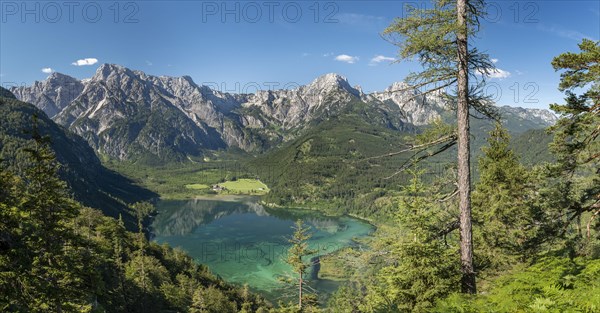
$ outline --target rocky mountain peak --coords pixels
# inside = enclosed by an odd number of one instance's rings
[[[282,95],[289,96],[293,94],[305,96],[312,95],[325,94],[335,90],[342,90],[349,91],[353,94],[359,93],[359,91],[350,85],[345,77],[335,73],[328,73],[318,77],[306,85],[300,85],[299,88],[291,89],[269,90],[259,90],[254,94],[248,94],[250,97],[255,96],[271,98]],[[201,86],[204,88],[209,88],[205,86]]]
[[[57,72],[52,72],[47,78],[44,82],[55,82],[59,83],[70,82],[79,82],[79,80],[75,78],[68,75]]]
[[[320,76],[308,84],[294,89],[259,91],[253,94],[232,94],[196,84],[189,76],[174,77],[166,76],[155,76],[114,64],[101,64],[90,80],[81,81],[64,74],[54,73],[45,80],[28,87],[16,87],[11,90],[18,99],[35,104],[57,122],[78,134],[85,135],[94,150],[122,159],[133,158],[140,155],[169,156],[201,155],[203,149],[219,149],[227,147],[236,147],[248,151],[265,148],[291,138],[300,131],[344,112],[356,101],[362,101],[374,110],[366,110],[378,116],[381,121],[397,128],[399,124],[426,125],[439,118],[444,110],[444,99],[435,95],[424,95],[404,82],[395,82],[384,91],[364,94],[359,86],[352,87],[346,78],[336,73],[331,73]],[[536,126],[552,120],[551,112],[536,110],[514,110],[513,116],[522,119],[533,119],[528,125]]]
[[[441,99],[433,98],[429,98],[423,95],[416,89],[405,82],[394,82],[383,91],[370,94],[369,96],[379,101],[391,103],[395,104],[402,111],[402,121],[408,123],[418,126],[426,125],[430,123],[434,120],[440,118],[440,110],[443,106],[443,102]]]
[[[356,96],[360,96],[360,91],[357,90],[350,85],[346,77],[340,75],[335,73],[329,73],[324,75],[320,76],[311,82],[310,84],[306,85],[306,90],[317,93],[324,92],[329,92],[335,90],[344,90]]]
[[[133,71],[127,68],[120,65],[112,64],[102,64],[97,70],[93,77],[92,76],[91,81],[112,81],[123,78],[128,77],[137,77],[144,74],[143,72]]]
[[[344,82],[347,83],[347,79],[344,77],[336,73],[327,73],[316,78],[311,84],[312,85],[322,86],[333,85],[339,84]]]
[[[74,100],[82,91],[84,87],[82,82],[75,78],[58,72],[53,72],[44,81],[36,81],[32,86],[26,86],[12,87],[10,91],[21,101],[35,104],[39,108],[43,110],[48,116],[53,117]]]
[[[180,80],[186,81],[188,83],[192,85],[196,85],[192,78],[190,76],[186,75],[180,77]]]
[[[524,120],[533,121],[546,126],[555,124],[558,120],[558,118],[555,114],[548,110],[542,109],[528,108],[514,107],[505,105],[500,108],[506,113],[512,114]]]

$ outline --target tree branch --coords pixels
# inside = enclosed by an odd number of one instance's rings
[[[595,218],[599,215],[600,215],[600,209],[598,209],[593,215],[590,219],[587,224],[587,236],[588,240],[590,239],[591,231],[590,232],[591,224]],[[600,208],[600,200],[595,203],[595,204],[590,207],[592,208]]]
[[[438,200],[438,202],[444,202],[449,200],[453,198],[457,195],[459,191],[457,187],[452,193],[442,198],[443,199]]]
[[[429,157],[434,156],[444,151],[453,146],[456,142],[456,140],[447,143],[436,151],[430,154],[424,155],[419,157],[415,159],[413,159],[417,154],[425,150],[425,148],[424,148],[417,152],[408,160],[404,162],[398,171],[389,176],[384,178],[385,179],[390,179],[395,176],[399,174],[408,168],[412,165],[417,163],[424,159]],[[409,163],[412,159],[413,161]]]
[[[390,157],[418,149],[426,148],[432,146],[449,141],[456,141],[456,135],[454,134],[450,134],[452,135],[445,136],[424,144],[412,146],[406,149],[401,150],[399,151],[388,153],[383,155],[375,156],[363,159],[360,161],[365,161],[387,157]],[[420,150],[419,152],[423,151],[424,150]]]

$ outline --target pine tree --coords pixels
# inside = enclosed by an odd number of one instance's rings
[[[138,229],[137,239],[138,243],[138,249],[136,253],[136,257],[130,262],[130,272],[136,273],[134,278],[139,285],[142,292],[139,303],[143,311],[146,308],[148,300],[148,295],[150,287],[152,287],[149,281],[149,270],[146,268],[151,265],[146,263],[155,260],[151,257],[147,257],[145,252],[146,240],[144,230],[144,220],[154,209],[150,203],[144,202],[140,202],[130,205],[130,207],[137,219]]]
[[[286,262],[292,267],[293,272],[297,275],[298,301],[298,307],[301,311],[303,308],[303,299],[307,296],[303,295],[303,290],[305,287],[305,277],[307,270],[311,265],[310,263],[302,259],[317,252],[309,248],[308,241],[311,237],[310,228],[304,226],[303,220],[297,220],[293,228],[294,230],[292,237],[288,240],[292,245],[288,251]]]
[[[204,298],[204,296],[201,289],[199,287],[194,293],[193,295],[192,304],[189,311],[191,313],[204,313],[208,312],[206,306],[206,302]]]
[[[593,221],[600,215],[600,43],[585,39],[579,45],[581,52],[577,53],[568,52],[555,57],[552,62],[553,68],[557,71],[562,71],[559,89],[566,92],[565,104],[554,104],[550,107],[562,117],[551,129],[555,135],[551,148],[557,158],[557,164],[551,168],[551,176],[560,181],[557,187],[561,200],[561,206],[567,210],[561,214],[567,227],[575,221],[575,227],[581,232],[580,218],[587,213],[590,217],[585,228],[589,240]],[[585,90],[581,95],[577,95],[573,92],[581,89]],[[583,237],[582,233],[576,237]],[[597,228],[600,223],[596,223]]]
[[[479,20],[484,14],[485,2],[481,0],[434,0],[432,9],[410,8],[406,17],[396,19],[393,24],[386,29],[384,33],[400,46],[400,57],[406,60],[417,58],[424,68],[423,72],[410,74],[407,81],[414,87],[427,89],[424,94],[441,91],[449,87],[456,87],[455,95],[448,95],[448,99],[456,109],[457,116],[458,168],[458,191],[460,214],[460,232],[461,236],[460,253],[463,277],[461,284],[464,293],[476,293],[475,270],[473,264],[473,256],[471,214],[471,190],[469,121],[470,109],[472,108],[487,116],[496,117],[496,112],[488,103],[489,98],[483,94],[482,87],[485,82],[485,76],[494,71],[494,67],[487,54],[480,53],[476,48],[470,47],[469,40],[479,29]],[[399,40],[392,36],[400,36]]]
[[[124,307],[127,302],[125,283],[125,265],[124,261],[125,255],[125,238],[127,238],[127,232],[121,214],[119,214],[119,217],[112,231],[111,237],[112,247],[112,255],[115,274],[116,286],[113,293],[115,296],[115,302],[111,305],[116,309],[124,309]]]
[[[21,242],[20,238],[22,234],[19,227],[24,217],[24,213],[18,207],[20,193],[23,189],[22,181],[10,173],[4,170],[3,164],[0,163],[0,274],[0,311],[15,311],[20,301],[17,293],[19,286],[18,278],[20,274],[18,261],[23,256]]]

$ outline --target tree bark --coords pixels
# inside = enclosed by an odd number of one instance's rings
[[[469,113],[468,92],[468,44],[467,21],[467,0],[457,0],[457,20],[459,28],[457,35],[458,68],[457,87],[457,102],[458,150],[458,178],[459,200],[460,222],[460,254],[462,275],[461,284],[461,289],[463,293],[476,294],[476,283],[473,262],[472,231],[470,191],[471,184],[470,171]]]
[[[299,282],[299,310],[302,310],[302,294],[303,280],[302,273],[300,273]]]

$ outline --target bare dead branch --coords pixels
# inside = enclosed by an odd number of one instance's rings
[[[397,92],[403,92],[412,90],[416,90],[421,87],[435,83],[441,81],[445,81],[450,79],[454,76],[448,75],[433,79],[414,85],[409,85],[405,88],[396,89],[387,91],[383,91],[382,93],[387,93],[389,94]],[[437,87],[428,90],[420,93],[412,97],[409,100],[413,99],[419,96],[423,96],[430,93],[447,87],[451,85],[457,81],[455,79],[449,81],[449,82]]]
[[[437,201],[440,202],[445,202],[453,198],[457,195],[459,191],[457,187],[452,193],[446,196],[439,200]]]
[[[415,156],[426,149],[427,148],[424,148],[417,152],[408,160],[404,162],[398,171],[389,176],[384,178],[385,180],[390,179],[406,170],[407,169],[414,164],[415,164],[429,157],[434,156],[442,152],[443,152],[453,146],[456,142],[456,140],[454,140],[450,142],[441,147],[436,151],[432,153],[425,155],[419,156],[418,158],[414,159]]]
[[[449,141],[456,141],[456,135],[454,134],[450,134],[452,135],[445,136],[424,144],[419,145],[411,146],[408,148],[399,151],[388,153],[383,155],[375,156],[363,159],[360,161],[367,161],[369,160],[395,156],[403,153],[413,151],[417,149],[421,149],[425,148],[439,144]],[[421,150],[418,152],[423,151]]]
[[[450,222],[442,229],[438,232],[438,235],[439,237],[446,236],[453,231],[459,228],[460,224],[458,219]]]
[[[590,231],[591,225],[591,224],[595,218],[599,215],[600,215],[600,209],[598,209],[592,216],[588,222],[587,225],[587,237],[589,241],[591,234],[591,229]],[[600,207],[600,200],[596,202],[592,207],[596,207],[596,208]]]

